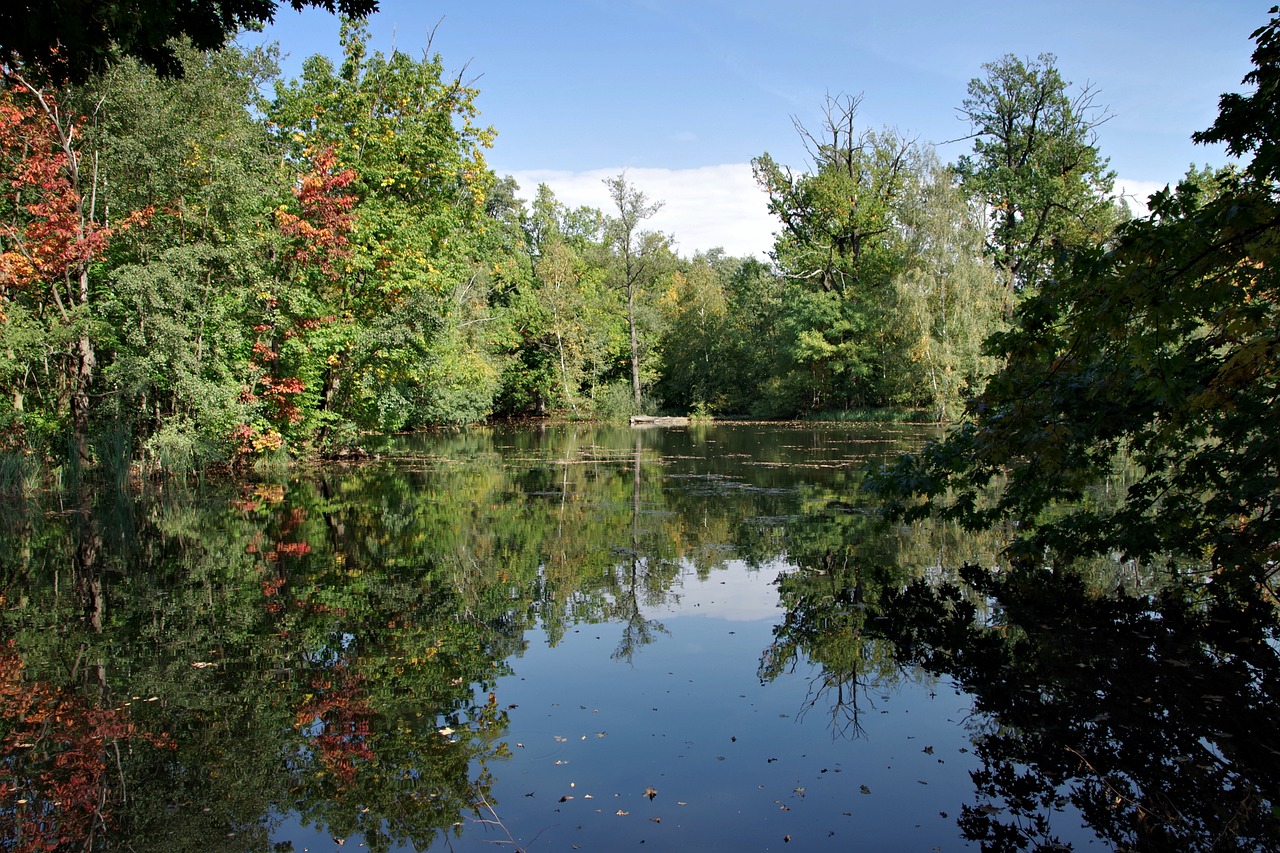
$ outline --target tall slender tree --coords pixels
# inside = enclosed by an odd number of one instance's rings
[[[668,241],[660,232],[642,229],[642,223],[656,214],[662,208],[662,202],[650,202],[646,194],[627,181],[625,174],[604,180],[617,211],[616,216],[608,217],[606,230],[618,260],[617,284],[626,299],[630,352],[630,376],[635,407],[642,405],[641,348],[638,315],[638,301],[643,290],[657,279],[663,259],[670,256]]]

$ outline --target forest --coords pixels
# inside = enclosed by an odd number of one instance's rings
[[[1001,361],[982,341],[1007,326],[1023,301],[1044,287],[1067,252],[1101,246],[1127,217],[1093,133],[1106,110],[1059,75],[1053,56],[1000,58],[980,68],[960,109],[969,120],[973,150],[951,165],[899,131],[860,125],[857,96],[830,96],[810,121],[795,119],[810,162],[788,167],[762,152],[752,167],[779,227],[769,261],[710,251],[683,258],[673,250],[673,236],[646,227],[659,205],[620,175],[607,182],[613,207],[569,209],[546,186],[523,188],[491,171],[484,158],[497,133],[476,111],[477,90],[436,55],[371,52],[362,19],[343,18],[340,61],[312,55],[298,79],[282,79],[275,51],[183,39],[137,49],[27,63],[8,50],[0,99],[0,469],[8,492],[42,471],[180,471],[343,453],[363,434],[532,417],[611,420],[640,412],[738,418],[848,418],[878,409],[921,420],[949,422]]]

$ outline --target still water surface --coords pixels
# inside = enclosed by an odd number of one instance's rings
[[[4,731],[0,850],[40,849],[42,841],[124,850],[489,850],[931,850],[967,849],[956,818],[975,801],[973,736],[991,724],[957,686],[897,661],[866,615],[882,593],[919,576],[937,580],[968,558],[992,564],[1000,542],[939,527],[884,529],[856,494],[862,465],[916,446],[931,434],[922,428],[716,425],[669,429],[555,427],[388,439],[372,447],[378,461],[239,483],[221,483],[12,513],[3,529]],[[1070,804],[1050,814],[1052,836],[1085,848],[1094,839]]]

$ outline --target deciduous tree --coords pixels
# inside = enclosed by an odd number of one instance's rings
[[[1005,275],[1009,292],[1033,289],[1044,281],[1057,250],[1098,244],[1118,221],[1113,192],[1114,176],[1097,148],[1095,131],[1110,115],[1097,102],[1097,90],[1087,85],[1072,95],[1056,66],[1056,56],[1046,53],[1031,61],[1008,54],[997,61],[983,65],[984,77],[972,79],[959,113],[969,122],[974,154],[962,156],[957,165],[964,189],[989,209],[993,219],[987,249]]]
[[[624,174],[604,180],[618,213],[606,219],[606,232],[617,259],[616,285],[625,297],[629,338],[630,374],[634,404],[638,410],[642,404],[642,385],[641,370],[642,352],[640,316],[646,306],[642,304],[643,295],[657,280],[671,254],[667,238],[659,232],[641,229],[642,223],[657,213],[662,207],[662,202],[650,202],[646,194],[627,181]]]
[[[756,179],[769,196],[769,209],[784,225],[775,242],[774,257],[787,282],[783,362],[776,366],[772,392],[786,412],[882,404],[886,390],[881,380],[893,343],[892,280],[900,273],[907,258],[903,214],[919,180],[920,146],[895,130],[875,131],[859,127],[856,117],[861,98],[843,96],[826,101],[821,129],[812,132],[795,122],[812,160],[812,172],[796,173],[765,154],[753,161]]]
[[[1280,529],[1280,408],[1280,281],[1276,273],[1280,209],[1274,154],[1276,91],[1272,84],[1246,99],[1233,99],[1204,139],[1216,138],[1255,158],[1243,173],[1224,171],[1208,184],[1194,176],[1151,197],[1151,216],[1123,225],[1109,245],[1078,250],[1056,283],[1029,296],[1017,310],[1014,328],[993,338],[990,346],[1007,364],[969,405],[970,421],[918,455],[905,457],[878,477],[878,488],[909,518],[934,510],[976,528],[1010,520],[1020,524],[1012,552],[1015,558],[1064,564],[1075,558],[1115,552],[1138,560],[1194,559],[1259,582],[1274,572]],[[1090,485],[1108,477],[1120,462],[1138,467],[1138,476],[1115,507],[1079,502]],[[1259,44],[1249,82],[1277,80],[1279,15],[1254,35]]]

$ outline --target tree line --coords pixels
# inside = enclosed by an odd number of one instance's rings
[[[983,67],[961,109],[970,119],[974,150],[950,166],[918,140],[858,123],[858,97],[829,98],[814,130],[796,121],[811,162],[791,168],[763,153],[752,166],[780,226],[769,262],[712,251],[680,257],[671,236],[646,227],[659,205],[620,175],[608,181],[611,209],[569,208],[541,185],[528,203],[485,163],[497,131],[480,121],[475,88],[438,55],[371,52],[362,20],[343,19],[340,60],[312,55],[297,79],[281,79],[274,49],[204,49],[176,39],[149,65],[126,53],[75,73],[6,54],[0,102],[0,446],[10,482],[36,458],[83,468],[110,462],[171,470],[342,450],[366,431],[396,431],[522,416],[604,418],[657,410],[713,416],[789,418],[875,407],[913,409],[941,422],[958,416],[961,401],[1001,362],[981,342],[1006,325],[1016,305],[1044,286],[1064,250],[1101,243],[1125,216],[1092,133],[1103,115],[1087,89],[1074,95],[1048,55],[1024,61],[1010,55]]]

